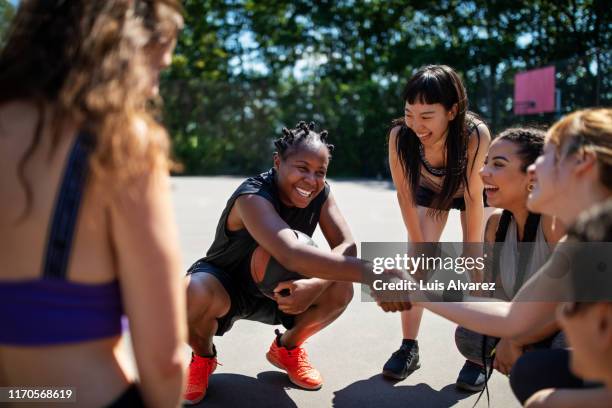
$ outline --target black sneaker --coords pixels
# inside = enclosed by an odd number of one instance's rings
[[[395,351],[389,359],[384,365],[382,373],[385,377],[397,380],[402,380],[409,376],[413,372],[420,367],[419,360],[419,356],[418,343],[415,341],[414,343],[408,344],[403,343],[399,350]]]
[[[478,392],[483,390],[486,382],[484,367],[466,359],[466,361],[460,372],[456,381],[456,387],[462,390],[472,392]]]

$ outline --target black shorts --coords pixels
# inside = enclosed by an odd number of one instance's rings
[[[135,384],[131,384],[120,396],[109,405],[108,404],[107,408],[143,408],[145,407],[144,401],[138,388]]]
[[[436,193],[432,190],[426,187],[419,185],[416,190],[415,201],[417,205],[428,208],[434,208],[432,206]],[[451,209],[456,209],[460,211],[465,211],[466,207],[465,201],[463,197],[457,197],[453,199],[448,208],[440,208],[439,210],[445,211],[449,211]],[[486,196],[483,191],[484,206],[488,207],[486,200]]]
[[[432,206],[436,193],[432,190],[426,187],[419,185],[416,191],[415,201],[417,205],[422,206],[428,208],[434,208]],[[457,209],[461,211],[465,211],[465,201],[463,197],[458,197],[453,199],[451,203],[449,208],[440,208],[438,209],[444,211],[448,211],[451,209]]]
[[[218,319],[218,327],[216,335],[221,336],[230,330],[235,321],[242,319],[256,321],[267,324],[274,325],[282,324],[287,329],[291,329],[295,323],[295,315],[286,314],[278,309],[277,303],[264,295],[257,290],[254,283],[250,277],[250,271],[233,271],[236,273],[229,273],[213,265],[202,260],[198,260],[188,269],[187,274],[206,273],[213,275],[223,286],[230,298],[231,304],[230,308],[227,314]]]

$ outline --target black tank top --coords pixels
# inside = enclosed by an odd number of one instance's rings
[[[288,207],[281,202],[277,189],[276,178],[276,172],[273,168],[268,171],[257,176],[246,179],[235,191],[229,199],[218,223],[214,241],[203,260],[230,273],[239,270],[246,260],[250,260],[251,255],[258,244],[245,228],[234,232],[226,229],[227,219],[236,199],[242,195],[251,194],[260,196],[271,202],[280,216],[291,228],[312,236],[319,221],[321,209],[329,194],[330,188],[326,182],[324,188],[310,203],[306,208]]]

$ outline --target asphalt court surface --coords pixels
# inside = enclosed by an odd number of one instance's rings
[[[453,385],[464,361],[454,345],[455,324],[425,311],[419,336],[421,367],[404,381],[392,382],[383,379],[380,372],[384,363],[401,342],[400,318],[399,314],[385,314],[373,303],[361,301],[360,287],[355,286],[355,296],[344,314],[330,326],[311,338],[305,345],[313,365],[323,374],[324,386],[318,391],[301,390],[292,385],[285,374],[267,362],[265,355],[274,337],[274,327],[255,322],[238,321],[229,333],[215,339],[220,365],[212,376],[207,396],[197,407],[339,407],[473,407],[478,395],[458,392]],[[212,242],[218,219],[230,195],[244,177],[184,177],[172,179],[173,195],[185,269],[202,256]],[[362,241],[405,242],[406,234],[392,184],[386,181],[364,180],[328,180],[339,207],[347,220],[358,244]],[[496,371],[489,381],[490,407],[519,407],[505,376]],[[452,210],[441,241],[461,241],[462,237],[458,212]],[[313,238],[320,247],[328,247],[318,228]],[[487,407],[486,396],[483,396],[477,407]],[[185,360],[189,359],[190,349],[185,346]]]

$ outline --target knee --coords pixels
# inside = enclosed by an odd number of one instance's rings
[[[228,312],[230,305],[230,301],[229,296],[220,283],[213,276],[202,276],[192,275],[187,288],[187,305],[188,319],[190,323],[201,319],[202,317],[210,314],[214,317],[220,317]]]
[[[481,363],[482,359],[479,355],[478,351],[480,351],[482,346],[482,337],[476,333],[469,330],[461,326],[457,326],[455,333],[455,343],[458,350],[465,358],[472,361]]]
[[[467,329],[461,326],[457,326],[455,333],[455,344],[458,351],[467,359],[469,354],[467,342],[466,340],[467,336]]]
[[[550,396],[554,393],[554,389],[544,389],[537,392],[530,397],[525,403],[524,408],[545,408],[554,406],[554,402],[552,402]]]
[[[541,372],[535,367],[531,358],[531,352],[526,353],[518,359],[512,368],[509,379],[512,391],[521,404],[524,404],[538,389],[537,382],[538,382],[536,377],[541,375]]]
[[[333,296],[331,297],[334,308],[341,310],[344,310],[352,300],[354,292],[353,288],[353,284],[349,282],[336,282],[332,285],[334,286],[333,291],[334,289]]]

